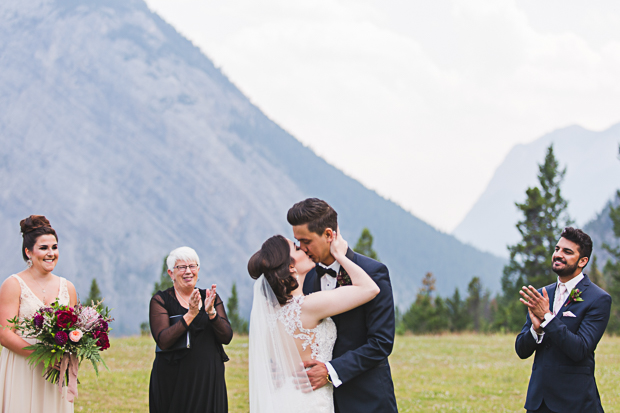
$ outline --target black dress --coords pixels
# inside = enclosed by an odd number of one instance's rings
[[[191,348],[165,352],[157,352],[150,377],[149,400],[150,413],[196,412],[213,413],[224,413],[228,411],[224,361],[227,357],[223,350],[222,344],[228,344],[232,338],[232,331],[221,298],[217,295],[214,307],[218,313],[211,321],[203,306],[188,327],[183,318],[178,322],[170,325],[169,316],[185,314],[188,310],[181,306],[175,295],[174,287],[164,291],[160,291],[153,296],[150,303],[150,324],[152,334],[158,346],[162,349],[170,348],[177,340],[189,330],[190,336]],[[205,290],[200,290],[203,304],[206,296]]]

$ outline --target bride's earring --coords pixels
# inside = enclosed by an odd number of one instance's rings
[[[27,266],[27,268],[31,268],[33,264],[31,258],[30,260],[30,256],[29,258],[26,262]]]

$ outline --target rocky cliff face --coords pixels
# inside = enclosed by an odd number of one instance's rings
[[[196,249],[202,260],[199,284],[201,288],[217,283],[219,292],[226,300],[233,282],[238,282],[242,312],[247,316],[251,305],[251,281],[246,270],[247,259],[267,237],[277,233],[292,235],[285,218],[289,206],[309,195],[324,198],[338,210],[344,234],[353,245],[365,225],[375,235],[375,248],[391,270],[396,299],[402,305],[412,301],[425,271],[435,272],[440,293],[450,294],[456,285],[463,290],[473,275],[480,276],[487,287],[497,289],[503,260],[480,252],[436,230],[329,165],[259,112],[205,55],[137,0],[36,0],[25,2],[11,0],[0,3],[0,239],[0,274],[5,277],[24,268],[20,250],[19,220],[31,214],[45,214],[58,232],[61,255],[55,272],[73,281],[81,295],[86,295],[92,278],[96,277],[109,306],[114,308],[116,334],[136,333],[139,323],[147,319],[147,309],[153,283],[159,276],[162,258],[172,249],[185,244]]]
[[[609,215],[611,206],[616,207],[620,204],[620,198],[614,197],[593,220],[584,226],[584,231],[591,236],[593,243],[593,255],[597,255],[599,269],[602,270],[608,260],[614,260],[612,256],[603,248],[603,244],[606,244],[614,248],[620,247],[620,240],[615,235],[613,229],[613,223]]]
[[[514,147],[496,171],[487,188],[474,206],[453,233],[459,239],[485,251],[501,256],[508,256],[506,245],[513,245],[521,240],[515,225],[522,217],[515,206],[515,202],[523,203],[525,199],[525,190],[529,187],[538,186],[538,164],[544,162],[546,148],[553,143],[555,156],[566,171],[565,179],[561,187],[563,197],[568,200],[568,210],[577,227],[582,227],[599,213],[620,186],[620,163],[617,158],[620,135],[620,123],[604,131],[598,132],[586,130],[577,126],[573,126],[555,131],[529,144]]]

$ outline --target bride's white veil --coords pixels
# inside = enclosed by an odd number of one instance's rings
[[[293,337],[286,333],[284,325],[278,321],[276,313],[281,307],[265,276],[261,274],[254,286],[254,295],[250,321],[249,340],[249,369],[250,413],[289,413],[302,411],[309,406],[303,406],[305,397],[300,389],[310,390],[311,388]]]

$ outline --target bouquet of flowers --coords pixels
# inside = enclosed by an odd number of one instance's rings
[[[114,320],[109,315],[109,308],[101,306],[101,301],[88,307],[79,303],[74,307],[59,304],[57,300],[48,307],[42,307],[30,318],[21,319],[16,317],[8,321],[14,325],[14,329],[20,332],[23,337],[36,338],[39,342],[24,348],[34,352],[28,357],[29,364],[35,367],[39,362],[44,364],[44,377],[49,381],[58,385],[61,391],[66,379],[68,386],[68,399],[73,402],[73,397],[77,395],[77,373],[79,365],[84,359],[90,360],[97,375],[99,362],[107,367],[100,353],[110,347],[108,336],[110,330],[109,323]]]

